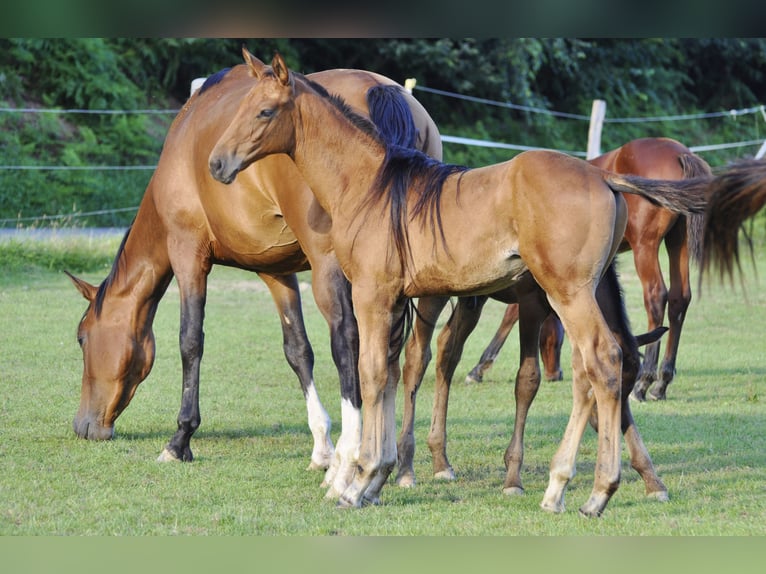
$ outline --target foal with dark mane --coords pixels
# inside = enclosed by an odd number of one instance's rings
[[[251,57],[246,60],[258,80],[210,154],[209,167],[216,180],[231,184],[239,172],[258,159],[277,153],[288,153],[306,179],[317,200],[332,219],[331,239],[338,261],[352,285],[352,297],[359,330],[359,374],[363,409],[362,439],[355,477],[338,502],[345,507],[379,502],[380,492],[396,462],[395,399],[399,353],[389,343],[410,297],[454,295],[484,295],[511,288],[521,298],[541,288],[564,325],[573,349],[573,409],[561,444],[551,463],[549,484],[542,502],[543,509],[563,512],[565,490],[575,471],[575,459],[582,434],[595,407],[598,423],[598,448],[593,489],[580,511],[587,516],[600,516],[620,482],[622,352],[596,301],[596,291],[623,238],[627,215],[622,192],[639,193],[668,208],[687,213],[701,210],[705,204],[686,194],[683,186],[611,174],[567,155],[549,151],[527,152],[508,162],[471,170],[444,165],[400,147],[386,146],[371,126],[347,113],[312,87],[302,76],[289,72],[280,55],[275,57],[271,68]]]

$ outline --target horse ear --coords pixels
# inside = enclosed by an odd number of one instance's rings
[[[265,68],[266,67],[264,63],[250,53],[244,45],[242,47],[242,54],[246,64],[248,65],[250,75],[256,78],[256,79],[260,79]]]
[[[97,288],[84,280],[76,277],[67,271],[63,271],[71,280],[77,289],[78,289],[85,299],[92,303],[95,297],[97,292]]]
[[[289,71],[285,62],[281,55],[278,53],[276,53],[273,59],[272,64],[272,69],[282,85],[286,86],[289,85]]]

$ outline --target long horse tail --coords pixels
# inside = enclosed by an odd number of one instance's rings
[[[717,174],[707,191],[708,205],[705,215],[702,266],[703,273],[714,267],[718,269],[721,279],[725,276],[733,278],[735,265],[741,274],[739,243],[739,232],[742,231],[751,255],[753,250],[752,239],[743,224],[760,211],[766,202],[766,161],[751,159],[733,163]]]
[[[687,245],[691,259],[701,266],[702,262],[703,254],[704,214],[695,213],[685,217],[687,229]],[[678,160],[681,166],[684,179],[688,179],[702,177],[711,177],[713,173],[711,168],[707,162],[697,155],[692,153],[686,153],[678,155]]]
[[[637,176],[617,174],[603,170],[602,175],[605,182],[613,191],[638,195],[670,211],[684,215],[688,217],[694,214],[704,214],[706,203],[706,189],[714,177],[707,176],[678,180],[667,180],[651,179]]]

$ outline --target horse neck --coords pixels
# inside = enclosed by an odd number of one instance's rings
[[[300,95],[296,100],[295,114],[296,138],[293,159],[325,211],[335,215],[341,207],[353,209],[362,201],[370,188],[385,157],[385,148],[379,141],[356,126],[338,109],[319,95],[310,93]]]
[[[173,275],[168,256],[165,229],[157,213],[151,193],[151,182],[144,196],[133,224],[115,261],[109,276],[106,280],[103,307],[120,316],[121,320],[129,320],[136,332],[146,331],[150,329],[158,303],[164,294]]]

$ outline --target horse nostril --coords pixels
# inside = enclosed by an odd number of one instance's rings
[[[209,164],[209,168],[211,172],[214,176],[218,176],[222,169],[222,162],[220,158],[211,158]]]

